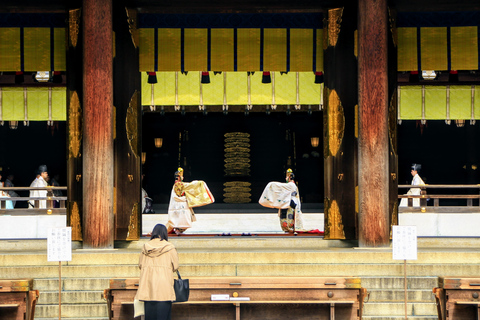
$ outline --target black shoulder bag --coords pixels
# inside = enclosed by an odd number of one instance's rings
[[[175,290],[176,300],[173,302],[183,302],[188,301],[189,297],[189,279],[182,279],[178,270],[176,271],[177,273],[178,279],[174,279],[174,292]]]

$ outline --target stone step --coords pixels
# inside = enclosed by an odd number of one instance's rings
[[[99,291],[103,291],[104,289],[109,287],[109,278],[89,278],[62,278],[62,290],[65,291],[94,290]],[[58,286],[59,278],[45,278],[43,279],[34,279],[33,284],[33,288],[37,290],[44,291],[57,291],[58,293],[59,285]]]
[[[404,277],[377,277],[362,277],[361,280],[362,286],[367,288],[386,289],[404,289]],[[423,277],[417,277],[407,276],[407,289],[430,289],[437,286],[438,282],[438,277],[429,276]]]
[[[405,296],[405,290],[377,289],[370,289],[365,287],[362,282],[362,287],[366,288],[369,295],[368,302],[404,302]],[[407,289],[407,302],[435,302],[434,297],[432,291],[432,287],[428,290],[417,290]]]
[[[62,311],[61,318],[76,318],[80,319],[99,318],[108,318],[108,308],[106,302],[99,304],[74,304],[70,305],[66,304],[61,306]],[[59,308],[58,303],[55,305],[37,305],[35,309],[35,319],[49,318],[53,318],[58,317],[59,313],[58,312]]]
[[[180,263],[184,265],[199,264],[215,264],[219,263],[238,264],[250,263],[253,261],[257,264],[286,264],[290,263],[323,265],[342,264],[366,265],[375,264],[390,264],[399,270],[403,276],[403,261],[392,259],[391,249],[379,250],[358,250],[346,248],[338,248],[334,250],[327,249],[323,250],[311,250],[279,247],[275,249],[264,249],[260,248],[240,249],[235,248],[210,250],[177,248],[179,256]],[[62,262],[62,269],[66,267],[86,265],[90,266],[101,265],[137,265],[140,250],[114,250],[96,251],[74,250],[72,254],[72,261]],[[406,266],[407,274],[419,265],[441,264],[447,266],[454,264],[480,264],[480,250],[457,250],[453,255],[451,251],[439,252],[426,251],[418,253],[418,259],[409,261]],[[46,254],[37,253],[33,254],[7,253],[0,256],[0,267],[31,266],[29,265],[59,267],[58,262],[48,262]]]
[[[364,316],[363,315],[362,320],[404,320],[406,316],[402,315],[400,316]],[[437,315],[433,315],[431,316],[408,316],[408,319],[413,320],[431,320],[433,319],[438,320],[438,316]]]
[[[259,264],[248,264],[246,260],[244,263],[215,263],[211,265],[205,264],[180,264],[180,271],[184,277],[205,276],[283,276],[287,275],[304,276],[354,276],[358,277],[371,276],[388,276],[401,275],[403,271],[401,266],[389,264],[333,264],[329,265],[317,264],[310,264],[278,263],[272,260],[270,264],[265,263]],[[139,277],[139,267],[132,265],[106,265],[102,266],[80,265],[62,267],[62,278],[68,278],[89,277],[94,276],[108,278]],[[420,264],[409,266],[408,276],[427,276],[431,275],[444,276],[454,275],[461,277],[480,275],[480,264],[465,264]],[[52,278],[58,275],[58,267],[50,266],[19,266],[17,267],[0,267],[0,278],[14,279],[19,278]]]
[[[398,316],[405,315],[405,307],[404,303],[386,302],[368,302],[364,304],[363,315],[368,316]],[[416,302],[412,303],[410,301],[407,305],[407,316],[431,316],[437,314],[436,304],[434,302],[430,303],[424,302]]]
[[[87,304],[104,303],[105,301],[103,297],[103,290],[99,291],[94,291],[88,290],[86,291],[62,291],[61,297],[61,301],[62,305],[67,304]],[[51,305],[58,304],[59,298],[59,293],[50,291],[41,291],[38,301],[37,305]]]

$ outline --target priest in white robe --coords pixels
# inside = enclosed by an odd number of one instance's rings
[[[413,177],[411,184],[412,185],[425,185],[424,181],[421,178],[418,173],[421,169],[421,165],[419,164],[412,164],[411,171],[411,173]],[[410,188],[408,192],[407,191],[407,195],[420,195],[421,193],[421,189],[419,188]],[[407,207],[408,205],[408,198],[402,198],[400,202],[400,207]],[[420,207],[420,198],[413,198],[413,207]]]
[[[38,170],[36,179],[31,183],[30,187],[47,187],[48,185],[47,181],[46,180],[48,177],[47,166],[45,165],[41,165]],[[46,201],[47,194],[47,190],[30,190],[30,197],[43,197],[46,199],[44,200],[39,200],[39,207],[37,208],[46,209],[47,207],[47,199]],[[35,200],[29,200],[29,206],[27,206],[31,209],[35,208]]]

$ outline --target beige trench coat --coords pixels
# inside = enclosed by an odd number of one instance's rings
[[[135,298],[142,301],[175,301],[175,293],[173,288],[174,278],[173,274],[178,268],[178,256],[174,245],[164,240],[157,239],[149,240],[143,247],[139,260],[139,267],[141,271],[138,291]]]

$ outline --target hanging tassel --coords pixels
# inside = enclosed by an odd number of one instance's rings
[[[450,70],[449,75],[449,81],[450,83],[454,83],[459,82],[458,71],[456,70]]]
[[[323,83],[324,81],[324,79],[323,72],[315,72],[315,79],[314,83],[319,84]]]
[[[62,75],[60,71],[53,71],[52,80],[53,83],[62,83]]]
[[[150,84],[154,84],[157,83],[157,79],[156,72],[147,72],[148,78],[147,82]]]
[[[15,74],[15,84],[20,84],[24,82],[24,73],[21,71],[17,71]]]
[[[410,72],[409,81],[411,83],[415,83],[419,82],[420,78],[419,80],[419,72],[417,71],[412,71]]]
[[[210,83],[209,71],[208,73],[208,71],[206,72],[202,72],[201,77],[201,82],[202,84],[206,84]]]
[[[262,79],[262,83],[271,83],[271,77],[270,72],[263,72]]]

